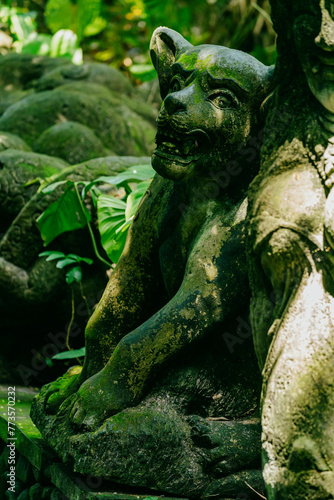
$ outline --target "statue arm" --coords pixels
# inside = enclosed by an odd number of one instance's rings
[[[174,297],[162,308],[141,325],[123,337],[118,344],[105,367],[82,385],[75,400],[72,411],[72,417],[78,425],[91,420],[86,415],[90,415],[95,423],[127,407],[136,405],[143,397],[160,368],[192,343],[206,335],[232,314],[244,302],[248,299],[248,290],[245,257],[241,243],[241,233],[238,227],[219,248],[218,255],[212,257],[216,244],[223,243],[208,235],[197,242],[189,258],[183,282]]]

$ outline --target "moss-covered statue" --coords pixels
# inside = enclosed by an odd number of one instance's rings
[[[310,0],[302,1],[272,0],[272,14],[278,37],[277,87],[272,98],[265,135],[260,174],[253,183],[249,193],[249,216],[251,283],[253,290],[251,315],[255,346],[264,377],[262,401],[263,449],[264,474],[268,499],[321,500],[334,499],[334,254],[334,48],[334,2],[325,0]]]
[[[249,55],[222,47],[207,45],[194,47],[177,33],[166,28],[160,28],[154,32],[151,44],[152,60],[158,72],[163,103],[158,119],[157,145],[152,162],[157,173],[139,208],[129,232],[124,252],[86,329],[86,358],[81,374],[74,376],[70,374],[43,388],[33,405],[32,417],[46,439],[64,460],[70,460],[75,470],[127,484],[147,487],[174,494],[195,497],[258,498],[248,485],[262,491],[260,464],[260,429],[256,413],[260,377],[256,365],[248,319],[249,293],[245,254],[244,225],[247,187],[257,168],[257,150],[250,143],[257,135],[261,126],[261,106],[269,91],[272,71]]]

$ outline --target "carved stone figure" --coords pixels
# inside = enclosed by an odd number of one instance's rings
[[[276,89],[272,97],[265,131],[260,173],[251,186],[249,193],[249,255],[252,293],[251,317],[255,346],[263,376],[262,415],[263,465],[268,499],[310,500],[333,499],[334,495],[334,278],[333,229],[334,225],[333,182],[334,88],[334,2],[325,0],[311,0],[291,2],[283,0],[272,0],[272,14],[275,28],[278,34],[278,57],[276,73]]]
[[[208,498],[214,495],[224,498],[258,497],[247,484],[258,490],[263,489],[259,466],[259,427],[256,415],[259,375],[254,363],[250,328],[247,322],[249,295],[245,254],[244,225],[247,187],[257,169],[257,152],[250,144],[261,128],[261,105],[267,96],[271,83],[271,70],[247,54],[222,47],[206,45],[194,47],[172,29],[160,28],[152,36],[151,49],[152,59],[158,73],[163,104],[158,118],[157,145],[151,162],[157,173],[143,200],[129,232],[125,249],[104,293],[86,328],[86,359],[81,373],[75,376],[67,375],[43,388],[33,405],[32,417],[46,439],[65,460],[70,460],[76,471],[91,474],[127,484],[147,487],[179,495]]]

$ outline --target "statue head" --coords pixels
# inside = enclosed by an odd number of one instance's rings
[[[158,28],[153,34],[151,42],[151,57],[159,77],[161,95],[164,100],[158,118],[158,131],[156,137],[157,147],[153,153],[152,164],[156,171],[163,176],[175,180],[187,178],[194,176],[205,176],[216,168],[223,168],[247,143],[256,126],[260,123],[260,106],[268,95],[271,84],[272,69],[265,66],[248,54],[221,46],[207,45],[193,46],[178,33],[167,28]]]
[[[272,0],[272,14],[275,29],[280,37],[286,39],[286,50],[290,50],[290,55],[294,48],[310,89],[314,96],[322,106],[334,114],[334,0],[293,0]]]

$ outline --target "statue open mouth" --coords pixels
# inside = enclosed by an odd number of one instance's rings
[[[153,153],[154,154],[172,161],[184,164],[188,164],[195,160],[199,159],[205,150],[205,147],[208,146],[209,138],[205,132],[199,129],[197,129],[187,133],[179,133],[169,128],[162,128],[158,130],[155,141],[157,146]]]

